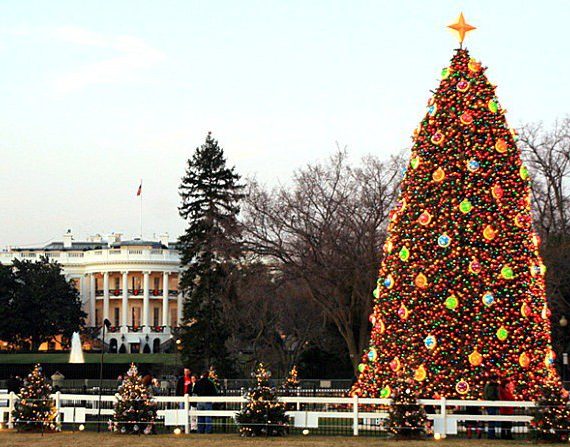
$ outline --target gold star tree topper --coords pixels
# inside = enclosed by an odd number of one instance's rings
[[[458,33],[460,44],[462,44],[467,33],[475,29],[475,27],[467,23],[464,18],[463,13],[460,13],[457,22],[448,26],[450,28]]]

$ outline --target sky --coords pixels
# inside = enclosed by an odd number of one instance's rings
[[[398,1],[242,0],[100,0],[16,1],[0,0],[0,247],[44,244],[71,229],[78,240],[95,233],[123,232],[128,239],[138,234],[140,205],[136,192],[142,177],[144,237],[166,232],[174,239],[185,227],[177,212],[178,188],[188,158],[210,130],[224,148],[228,161],[244,178],[253,177],[270,186],[289,182],[295,169],[326,158],[339,146],[347,146],[352,161],[370,153],[384,159],[410,147],[410,135],[425,113],[426,102],[458,45],[455,35],[445,28],[463,11],[467,21],[478,28],[467,36],[465,46],[485,65],[512,126],[541,120],[547,125],[570,112],[570,39],[567,34],[570,4],[567,0],[526,1],[522,0],[402,0]]]

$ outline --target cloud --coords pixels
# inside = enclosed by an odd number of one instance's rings
[[[78,27],[61,27],[51,31],[51,36],[55,39],[74,45],[110,50],[116,54],[104,60],[86,64],[59,76],[53,80],[53,85],[57,93],[65,94],[80,90],[90,85],[118,83],[132,81],[142,71],[151,67],[165,58],[164,54],[147,43],[142,39],[131,36],[108,36]]]

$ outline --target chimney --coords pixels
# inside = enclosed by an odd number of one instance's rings
[[[167,232],[159,235],[159,239],[160,243],[167,247],[169,246],[169,236]]]
[[[73,247],[72,246],[73,236],[71,230],[72,229],[68,229],[66,233],[64,234],[63,239],[63,247],[68,249]]]

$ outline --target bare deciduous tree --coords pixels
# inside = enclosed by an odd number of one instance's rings
[[[558,321],[561,315],[568,315],[570,311],[570,222],[570,117],[554,122],[552,129],[545,129],[541,123],[524,125],[520,130],[519,142],[525,161],[530,168],[533,177],[532,194],[535,226],[543,239],[541,251],[548,267],[547,286],[547,295],[553,311],[553,340],[558,352],[569,348],[570,339],[567,328],[558,326]]]
[[[388,214],[396,199],[402,164],[402,157],[394,157],[385,163],[373,157],[365,157],[357,168],[348,164],[346,151],[338,151],[327,163],[310,165],[296,173],[290,186],[269,190],[255,182],[251,182],[244,208],[244,226],[247,249],[256,254],[269,267],[294,280],[306,290],[307,297],[319,306],[328,320],[334,324],[345,343],[355,370],[359,362],[360,355],[368,342],[368,318],[371,308],[371,293],[375,286]]]

